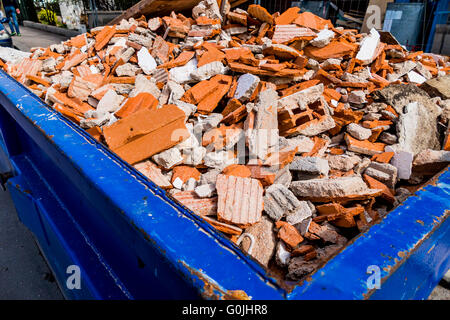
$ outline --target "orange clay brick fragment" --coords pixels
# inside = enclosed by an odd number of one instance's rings
[[[66,59],[62,68],[63,71],[69,70],[69,69],[78,65],[89,57],[87,53],[83,53],[79,50],[76,51],[76,52],[67,58]]]
[[[308,28],[300,27],[294,24],[290,24],[288,25],[279,25],[275,26],[274,31],[273,37],[272,39],[273,43],[279,43],[277,44],[283,43],[287,44],[296,41],[308,41],[313,39],[317,36],[315,32]]]
[[[295,21],[298,17],[299,16],[300,8],[296,7],[291,7],[293,8],[290,8],[275,19],[275,24],[278,25],[286,25],[290,24]]]
[[[62,93],[62,92],[57,91],[49,95],[49,99],[55,103],[60,103],[58,104],[63,105],[72,109],[77,113],[77,112],[83,115],[88,111],[93,110],[95,109],[88,104],[87,104],[76,98],[69,98],[66,93]]]
[[[372,143],[366,140],[367,141],[362,141],[355,139],[348,134],[345,135],[345,140],[347,144],[348,150],[358,153],[359,153],[371,156],[383,153],[386,146],[384,143]]]
[[[91,93],[101,85],[102,81],[102,76],[99,74],[92,74],[83,78],[75,76],[70,84],[67,92],[68,96],[72,98],[76,97],[82,101],[86,101]]]
[[[216,186],[219,199],[218,202],[218,209],[217,214],[219,221],[234,224],[240,227],[245,227],[253,225],[261,220],[264,205],[263,202],[263,195],[264,189],[258,180],[247,178],[242,178],[231,176],[219,175],[217,179]]]
[[[55,103],[52,107],[70,120],[78,124],[80,124],[80,122],[83,116],[84,115],[80,113],[75,110],[72,109],[62,105],[58,103]]]
[[[248,115],[248,111],[247,110],[246,105],[242,105],[237,99],[232,99],[227,106],[227,109],[232,103],[234,108],[235,107],[237,108],[233,110],[233,111],[229,113],[223,118],[222,123],[229,125],[235,124],[240,122],[242,120]]]
[[[208,198],[204,199],[197,196],[195,192],[185,191],[187,192],[180,192],[173,195],[173,197],[186,207],[191,210],[196,214],[202,216],[212,216],[216,215],[217,211],[217,197],[213,198]]]
[[[116,31],[116,27],[114,26],[105,26],[96,36],[95,38],[96,42],[95,47],[94,47],[96,51],[99,51],[105,47],[114,35]]]
[[[363,178],[370,188],[382,190],[382,194],[381,197],[391,203],[395,203],[396,199],[394,195],[394,192],[387,186],[383,183],[367,175],[363,175]]]
[[[319,216],[326,216],[328,221],[332,221],[335,226],[346,228],[351,228],[356,226],[356,223],[353,217],[364,213],[364,207],[345,208],[341,205],[336,203],[331,203],[333,204],[329,204],[318,206],[316,208],[318,212]]]
[[[299,244],[303,242],[303,238],[295,227],[290,224],[286,222],[281,221],[277,221],[275,226],[279,229],[278,234],[278,238],[280,239],[292,249],[295,249]]]
[[[274,153],[269,156],[264,163],[265,166],[276,166],[280,169],[282,169],[288,165],[293,161],[298,150],[298,148],[286,147],[277,152]]]
[[[445,151],[450,151],[450,127],[448,127],[446,132],[444,140],[443,149]]]
[[[345,152],[346,151],[340,148],[330,148],[329,151],[331,155],[343,155]]]
[[[81,34],[77,36],[72,38],[68,41],[68,45],[74,47],[81,49],[83,47],[87,45],[87,39],[86,34]]]
[[[265,22],[269,24],[273,24],[274,20],[272,15],[263,7],[259,5],[250,5],[248,9],[248,13],[254,18],[260,21]]]
[[[212,82],[209,80],[205,80],[198,83],[190,89],[185,93],[181,100],[185,102],[193,104],[197,104],[204,99],[210,94],[214,92],[217,88],[218,84],[217,82]]]
[[[125,118],[136,112],[140,111],[145,109],[156,110],[158,104],[158,100],[151,94],[146,92],[142,92],[134,97],[128,99],[124,104],[120,110],[115,113],[115,116],[120,119]]]
[[[330,20],[326,20],[309,12],[306,11],[299,14],[297,18],[294,21],[294,23],[301,26],[310,28],[316,30],[323,30],[326,26],[329,29],[333,28],[333,26]]]
[[[201,174],[196,168],[188,166],[178,166],[173,169],[173,173],[171,181],[173,184],[176,179],[180,179],[183,183],[183,184],[187,182],[190,179],[194,179],[199,182],[201,175]]]
[[[158,66],[157,68],[162,69],[169,69],[186,65],[194,56],[196,52],[190,51],[183,51],[177,58],[172,61],[169,62]]]
[[[320,48],[309,45],[304,50],[304,54],[308,57],[320,61],[333,58],[341,58],[345,56],[351,56],[356,51],[357,47],[355,44],[338,41],[334,41],[324,47]]]
[[[94,139],[95,139],[99,142],[101,142],[102,134],[103,136],[102,132],[101,128],[100,128],[96,126],[96,127],[91,128],[86,130],[89,134],[91,134]]]
[[[104,128],[104,137],[109,147],[121,157],[130,164],[134,164],[149,158],[156,154],[160,153],[180,143],[189,137],[189,133],[186,128],[185,123],[185,113],[180,109],[174,105],[167,105],[157,110],[151,110],[147,109],[139,111],[124,119],[118,121],[112,125]]]
[[[51,85],[52,84],[48,81],[40,77],[32,75],[26,75],[26,78],[36,83],[41,84],[47,87],[50,87]]]
[[[242,229],[235,226],[223,223],[214,219],[210,217],[204,216],[202,216],[203,219],[210,224],[217,230],[229,235],[238,236],[244,231]]]
[[[200,67],[216,61],[221,61],[225,58],[225,54],[221,51],[216,48],[212,47],[208,47],[208,50],[201,55],[198,59],[198,65],[196,66]]]
[[[163,175],[161,169],[160,169],[154,164],[150,161],[146,161],[135,165],[134,168],[140,172],[150,180],[157,185],[165,190],[172,189],[172,185],[166,176]]]
[[[374,155],[371,160],[374,161],[381,163],[390,163],[391,160],[395,154],[394,152],[385,152],[383,153]]]
[[[247,165],[247,166],[251,172],[251,178],[256,179],[260,181],[264,187],[270,186],[270,185],[274,184],[276,178],[276,174],[272,172],[268,171],[268,169],[262,166],[256,165]]]
[[[243,165],[231,165],[224,169],[222,173],[225,175],[230,176],[232,176],[244,178],[250,178],[252,175],[251,171],[245,166]]]
[[[198,105],[197,112],[204,114],[208,114],[214,111],[217,107],[219,103],[228,92],[230,90],[232,83],[232,77],[223,75],[217,75],[210,80],[210,86],[216,88],[216,89],[204,98]]]

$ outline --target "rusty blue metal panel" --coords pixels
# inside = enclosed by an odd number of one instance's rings
[[[368,231],[356,239],[338,255],[317,272],[302,286],[295,289],[288,297],[292,299],[300,298],[315,299],[325,296],[331,299],[426,299],[450,266],[450,219],[448,219],[450,204],[450,172],[447,170],[439,176],[437,181],[420,190],[413,196]],[[368,290],[367,281],[371,275],[366,272],[370,266],[378,266],[381,272],[381,286],[379,290]]]
[[[59,284],[67,296],[77,298],[81,296],[106,299],[168,299],[209,297],[214,298],[223,297],[244,286],[246,294],[255,298],[268,299],[283,299],[283,291],[274,285],[274,280],[266,276],[263,268],[247,257],[235,246],[201,219],[174,202],[159,188],[96,141],[81,129],[47,106],[38,98],[2,71],[0,77],[0,127],[4,135],[8,155],[15,168],[16,176],[9,181],[8,187],[12,192],[19,215],[38,238],[39,243],[49,242],[48,246],[42,245],[46,257],[58,277]],[[87,282],[82,290],[86,291],[84,295],[75,295],[65,287],[65,272],[68,264],[79,264],[84,271]],[[24,218],[35,213],[28,212],[34,202],[42,222]],[[29,198],[27,205],[22,208],[23,198]],[[48,251],[55,247],[62,248],[55,251]]]
[[[444,173],[435,184],[425,188],[356,240],[305,282],[287,294],[261,267],[215,230],[188,210],[172,201],[164,192],[75,125],[47,106],[38,98],[3,72],[0,72],[0,128],[4,142],[1,146],[12,165],[14,175],[8,182],[19,216],[36,237],[66,297],[74,299],[135,299],[226,298],[236,294],[258,299],[354,299],[394,297],[401,298],[424,298],[449,266],[449,223],[447,218],[449,205],[449,172]],[[378,265],[382,271],[383,282],[380,291],[367,290],[365,273],[368,265]],[[82,287],[80,291],[69,290],[65,285],[67,267],[72,264],[79,265],[82,271]],[[428,261],[417,273],[415,267],[422,265],[422,261]]]

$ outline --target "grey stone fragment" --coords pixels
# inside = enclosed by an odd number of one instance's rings
[[[430,100],[430,96],[423,90],[413,84],[392,84],[380,90],[374,91],[372,94],[376,100],[380,101],[392,106],[399,115],[403,114],[405,107],[409,104],[413,102],[419,102],[426,106],[429,112],[438,114],[440,111],[438,106]]]
[[[409,60],[404,62],[394,64],[394,68],[396,72],[393,74],[388,74],[387,79],[388,81],[393,82],[394,82],[399,79],[403,76],[405,75],[416,67],[416,63],[412,61]]]
[[[398,174],[398,169],[394,166],[390,164],[384,163],[372,162],[368,168],[366,169],[364,173],[373,178],[387,185],[389,188],[394,189],[397,182]]]
[[[355,123],[352,123],[347,126],[347,132],[353,137],[357,139],[362,141],[370,138],[372,134],[372,130],[365,128]]]
[[[113,90],[109,90],[102,98],[99,102],[97,106],[97,111],[102,112],[108,112],[112,113],[118,111],[122,102],[123,102],[124,98],[123,96],[119,95]]]
[[[290,253],[286,248],[286,247],[282,241],[279,241],[276,247],[276,258],[275,260],[277,264],[281,267],[287,267],[291,259],[290,258],[291,254]]]
[[[394,149],[393,146],[387,146],[385,150],[387,152],[394,152],[394,155],[390,163],[397,168],[398,172],[398,178],[403,180],[407,180],[410,179],[412,172],[412,163],[414,158],[414,154],[410,152]]]
[[[104,114],[103,117],[96,119],[98,118],[82,119],[80,121],[80,126],[85,129],[89,129],[95,127],[101,127],[107,124],[110,120],[110,115]]]
[[[297,225],[301,223],[306,219],[310,218],[315,212],[315,208],[313,204],[311,202],[307,201],[300,201],[300,205],[295,209],[287,214],[286,217],[286,222],[287,222],[292,225]]]
[[[206,172],[207,173],[202,174],[200,181],[200,184],[211,184],[216,185],[216,181],[218,176],[221,172],[221,170],[213,169],[211,169]]]
[[[428,175],[433,175],[446,167],[450,162],[450,151],[440,150],[439,151],[435,150],[424,150],[414,159],[413,166],[413,171],[415,174]]]
[[[233,156],[235,155],[230,155],[230,153],[226,151],[220,151],[216,152],[211,152],[207,153],[204,159],[204,163],[207,167],[222,170],[227,167],[234,164],[238,164],[238,159]]]
[[[441,77],[431,79],[422,84],[421,87],[424,90],[432,97],[439,97],[445,100],[446,99],[450,99],[450,75],[446,75]]]
[[[263,266],[267,267],[275,252],[276,244],[276,237],[273,231],[274,225],[272,221],[267,217],[263,216],[260,222],[246,229],[245,233],[252,235],[255,241],[252,249],[251,256],[259,262]],[[241,244],[241,248],[246,252],[250,249],[250,240],[245,237]]]
[[[161,92],[154,81],[149,80],[145,75],[141,74],[140,74],[136,76],[135,85],[135,87],[131,92],[129,96],[134,97],[140,93],[145,92],[152,94],[156,99],[159,99]]]
[[[415,102],[407,105],[404,112],[401,116],[397,125],[397,130],[399,138],[398,144],[392,148],[399,150],[411,152],[415,155],[427,149],[440,149],[440,144],[438,139],[437,124],[437,114],[433,113],[422,104]]]
[[[136,75],[136,73],[141,69],[136,66],[132,64],[128,63],[126,63],[122,65],[118,67],[117,66],[116,72],[117,76],[121,77],[122,76],[129,76],[131,77]]]
[[[412,195],[412,194],[408,189],[404,188],[400,188],[396,189],[396,199],[398,203],[403,203],[406,199]]]
[[[398,140],[397,136],[386,132],[383,132],[380,136],[380,141],[389,145],[391,145],[396,144]]]
[[[281,170],[278,171],[275,178],[274,183],[275,184],[281,184],[287,187],[289,187],[292,181],[292,175],[289,169],[289,166],[287,166]]]
[[[194,190],[198,197],[203,198],[210,198],[215,194],[216,190],[215,184],[206,184],[196,187],[195,190]]]
[[[260,78],[254,75],[250,74],[245,74],[241,76],[240,76],[238,80],[237,86],[235,94],[233,98],[236,99],[240,100],[242,102],[246,102],[251,96],[260,82]]]
[[[56,70],[55,68],[57,64],[56,59],[52,57],[49,58],[43,61],[42,68],[43,71],[46,72],[55,72]]]
[[[296,209],[301,205],[300,201],[296,198],[294,194],[285,186],[280,184],[275,184],[266,189],[266,193],[264,199],[264,210],[273,221],[278,221],[284,217],[287,213]]]
[[[354,169],[355,174],[361,175],[369,166],[371,164],[371,160],[368,158],[363,158],[361,162],[356,165]]]
[[[311,152],[314,146],[314,141],[310,138],[303,136],[298,136],[292,138],[286,139],[289,146],[293,148],[298,148],[297,154],[306,153],[307,153]]]
[[[152,157],[152,160],[157,164],[162,167],[166,169],[170,169],[175,166],[180,164],[183,162],[183,158],[179,149],[177,148],[172,148],[170,149],[165,151]]]
[[[361,160],[358,156],[338,155],[328,155],[327,158],[329,165],[331,169],[336,170],[347,172],[353,169]]]
[[[316,270],[320,265],[328,260],[335,253],[342,248],[342,245],[330,245],[320,249],[316,249],[317,254],[317,258],[311,261],[307,261],[302,257],[296,257],[291,260],[289,264],[288,270],[287,279],[294,281],[298,281]]]
[[[353,176],[349,177],[343,177],[335,179],[315,179],[303,181],[293,181],[290,188],[297,197],[312,198],[328,198],[343,197],[351,195],[365,195],[374,193],[374,190],[369,189],[361,177],[357,176]]]
[[[195,191],[196,187],[197,187],[198,183],[194,178],[189,178],[183,186],[183,191]]]
[[[359,90],[357,91],[353,91],[349,94],[348,99],[349,102],[355,104],[362,104],[367,103],[366,96],[366,95],[363,90]]]
[[[296,157],[290,165],[290,170],[292,171],[304,173],[312,175],[328,175],[329,171],[329,165],[327,160],[322,158],[314,157]]]

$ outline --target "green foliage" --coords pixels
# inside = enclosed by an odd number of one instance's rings
[[[55,12],[51,10],[42,8],[38,13],[38,19],[40,23],[48,25],[52,25],[62,27],[64,26],[59,20],[57,15],[56,12]]]
[[[57,17],[56,13],[50,10],[42,9],[38,12],[38,19],[40,23],[50,25],[56,25]]]

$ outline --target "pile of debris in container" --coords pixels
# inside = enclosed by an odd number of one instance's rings
[[[448,57],[420,52],[408,52],[400,45],[383,43],[379,32],[373,29],[367,34],[333,27],[330,21],[295,8],[272,15],[261,6],[251,5],[248,10],[219,8],[215,0],[205,0],[193,9],[192,18],[174,13],[164,17],[128,19],[117,25],[100,27],[49,48],[33,48],[31,56],[16,63],[1,63],[5,70],[60,113],[80,126],[181,203],[219,230],[262,265],[290,281],[298,281],[318,268],[355,236],[364,231],[411,195],[450,162],[449,120],[450,116],[450,63]]]

